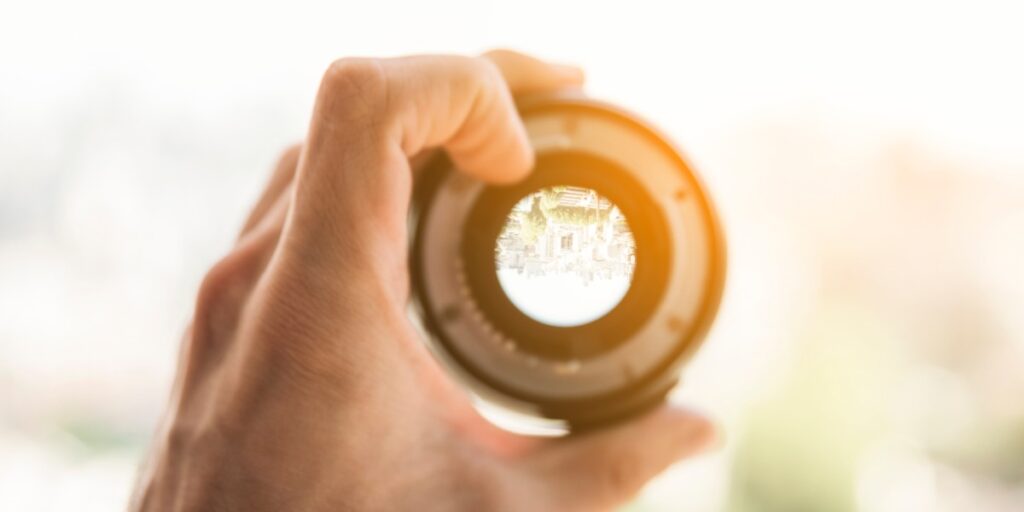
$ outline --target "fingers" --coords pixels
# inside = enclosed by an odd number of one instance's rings
[[[523,94],[563,88],[581,86],[583,81],[582,69],[572,66],[548,63],[530,56],[507,50],[499,49],[487,52],[482,56],[497,67],[512,94]],[[290,185],[295,173],[302,147],[297,144],[290,147],[281,155],[268,183],[240,231],[239,239],[252,230],[266,214],[284,190]],[[413,169],[417,168],[417,159],[426,160],[432,151],[426,150],[414,155],[410,155],[410,163]]]
[[[499,68],[486,59],[441,57],[443,58],[412,58],[399,68],[399,75],[411,78],[407,83],[414,83],[413,77],[424,77],[427,81],[435,83],[436,87],[412,88],[399,92],[399,97],[407,97],[413,107],[406,112],[403,145],[407,155],[426,147],[443,146],[460,169],[479,179],[491,182],[504,182],[518,180],[533,167],[533,154],[524,128],[518,117],[511,94]]]
[[[550,63],[535,58],[530,56],[509,50],[498,49],[486,52],[483,57],[494,63],[500,70],[511,92],[515,95],[557,90],[563,88],[582,86],[584,79],[583,69],[574,66]]]
[[[712,423],[703,416],[687,410],[664,407],[631,423],[580,437],[561,440],[536,454],[530,468],[549,490],[554,504],[552,510],[602,510],[622,504],[636,494],[646,482],[667,468],[673,463],[707,449],[715,440],[716,434]]]
[[[511,50],[497,49],[484,53],[482,57],[492,62],[500,71],[510,92],[514,95],[527,94],[582,86],[584,78],[583,69],[574,66],[550,63]],[[410,157],[410,165],[414,172],[433,156],[435,150],[429,149]]]
[[[302,171],[304,183],[312,190],[350,195],[401,193],[393,188],[408,185],[402,178],[381,174],[407,172],[407,158],[427,148],[444,147],[458,167],[473,176],[491,182],[510,182],[525,176],[532,165],[532,151],[512,100],[510,85],[520,92],[578,85],[582,79],[580,72],[503,50],[490,54],[486,59],[451,56],[421,56],[392,59],[343,59],[333,64],[323,78],[314,113],[307,150],[309,168]]]

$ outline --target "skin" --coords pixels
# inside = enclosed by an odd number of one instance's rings
[[[420,56],[389,59],[343,59],[332,63],[323,76],[306,139],[284,153],[232,250],[208,272],[199,289],[193,320],[184,338],[172,397],[133,496],[131,510],[411,510],[576,511],[607,510],[628,501],[649,480],[671,464],[706,449],[715,437],[710,421],[691,411],[667,406],[625,424],[579,436],[556,439],[531,438],[501,430],[479,416],[465,393],[444,373],[418,339],[405,315],[408,290],[406,214],[415,174],[415,154],[442,147],[467,174],[492,183],[508,183],[526,176],[534,158],[511,95],[581,86],[580,69],[549,64],[521,54],[497,50],[482,57]]]

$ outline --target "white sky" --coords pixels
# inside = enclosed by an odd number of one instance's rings
[[[576,326],[592,321],[606,314],[618,304],[628,290],[630,283],[630,276],[618,276],[608,279],[597,279],[590,283],[584,283],[582,278],[574,274],[553,272],[546,275],[534,276],[521,275],[515,269],[505,269],[498,271],[499,282],[512,303],[529,316],[539,321],[555,326]]]
[[[189,0],[158,4],[131,1],[57,2],[6,2],[0,21],[1,106],[27,113],[52,110],[55,100],[117,83],[126,92],[173,104],[184,99],[198,108],[216,105],[226,95],[257,98],[276,93],[290,108],[307,105],[320,72],[331,58],[355,54],[379,55],[439,51],[473,52],[501,44],[585,65],[592,78],[590,89],[597,95],[622,102],[658,121],[691,148],[759,111],[798,108],[842,111],[857,118],[885,119],[887,128],[918,133],[997,159],[1021,160],[1018,141],[1024,136],[1024,77],[1021,72],[1022,18],[1020,2],[868,0],[856,2],[798,1],[764,2],[708,1],[692,2],[494,1],[370,2],[210,2]]]

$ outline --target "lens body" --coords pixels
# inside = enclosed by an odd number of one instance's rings
[[[459,172],[442,153],[418,171],[410,215],[411,315],[433,352],[485,403],[527,417],[563,422],[578,430],[626,418],[661,402],[677,381],[682,366],[702,341],[717,310],[725,276],[725,246],[719,224],[706,191],[681,154],[649,125],[615,107],[577,95],[546,95],[519,99],[518,106],[536,154],[535,170],[523,181],[507,186],[486,185]]]

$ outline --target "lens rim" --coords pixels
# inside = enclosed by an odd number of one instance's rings
[[[720,222],[706,187],[680,151],[657,129],[634,114],[613,105],[587,97],[577,92],[533,95],[516,99],[523,119],[557,117],[563,120],[567,130],[573,130],[579,120],[590,118],[604,119],[642,137],[655,150],[671,160],[687,186],[685,191],[669,190],[664,192],[671,200],[693,202],[705,227],[707,267],[697,286],[702,299],[685,322],[672,324],[671,350],[659,355],[658,362],[641,372],[629,375],[626,383],[605,391],[570,397],[550,395],[539,391],[528,391],[500,381],[498,377],[474,368],[447,337],[446,325],[460,322],[457,315],[465,316],[467,312],[453,311],[434,302],[426,285],[427,272],[423,234],[440,187],[468,190],[474,188],[467,179],[451,179],[459,174],[442,151],[418,168],[410,211],[410,276],[411,280],[410,317],[428,340],[427,346],[443,364],[484,401],[527,415],[564,421],[574,431],[602,425],[630,417],[660,403],[677,381],[682,367],[700,347],[717,313],[725,285],[727,248]],[[458,222],[447,229],[461,232],[463,226]],[[561,143],[558,138],[544,141],[544,146]]]
[[[539,153],[532,173],[527,179],[512,185],[486,187],[480,194],[467,217],[461,251],[468,290],[488,322],[521,350],[547,359],[564,361],[590,358],[611,350],[630,339],[649,319],[665,293],[666,283],[664,277],[670,269],[672,258],[667,222],[653,200],[632,176],[613,162],[592,154],[565,150]],[[552,186],[568,186],[592,189],[618,206],[628,223],[636,244],[636,262],[630,285],[624,296],[611,310],[594,320],[574,326],[559,326],[541,322],[529,316],[512,302],[498,280],[494,251],[497,240],[514,205],[529,194]]]

